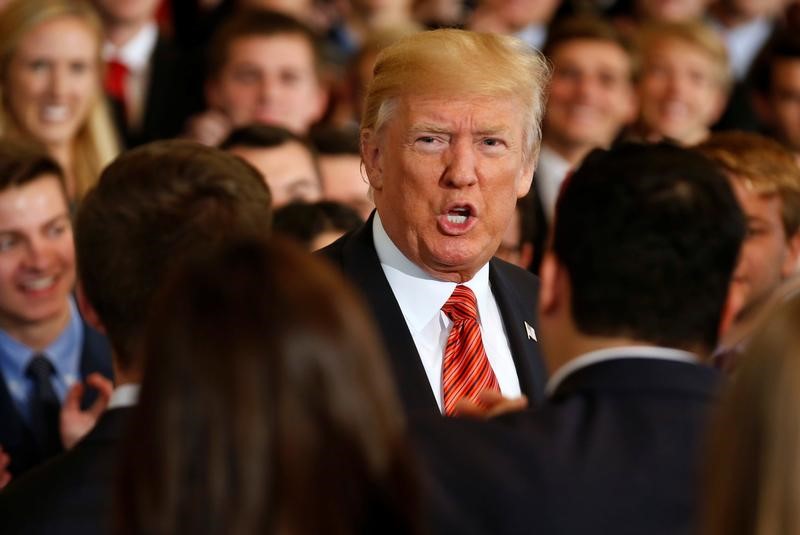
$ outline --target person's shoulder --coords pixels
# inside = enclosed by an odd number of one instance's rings
[[[345,247],[352,239],[353,231],[345,234],[335,241],[323,248],[313,252],[313,255],[319,258],[324,258],[333,263],[338,267],[342,266],[345,254]]]
[[[493,257],[490,262],[490,274],[496,278],[500,278],[509,284],[522,291],[527,291],[537,293],[539,288],[539,278],[534,274],[527,270],[496,257]]]

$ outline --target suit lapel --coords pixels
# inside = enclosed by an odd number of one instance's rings
[[[503,322],[519,380],[522,393],[527,396],[532,405],[537,406],[544,400],[544,387],[547,375],[539,348],[538,342],[530,338],[526,329],[526,324],[535,329],[538,325],[536,314],[536,295],[524,296],[512,287],[511,283],[503,272],[503,267],[499,260],[493,258],[490,262],[490,282]]]
[[[382,269],[374,245],[372,234],[372,215],[366,224],[349,237],[343,248],[343,269],[351,281],[362,290],[372,310],[377,321],[390,357],[390,363],[396,379],[400,395],[409,413],[440,413],[415,344],[407,326],[405,319]]]

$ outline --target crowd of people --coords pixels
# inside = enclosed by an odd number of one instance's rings
[[[800,9],[787,1],[518,0],[0,0],[0,533],[237,534],[271,533],[800,535],[800,374],[800,276]]]

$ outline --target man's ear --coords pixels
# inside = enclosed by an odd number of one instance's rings
[[[800,229],[796,233],[787,239],[787,254],[781,269],[782,278],[786,278],[798,272],[798,263],[800,263]]]
[[[382,153],[377,133],[370,129],[366,129],[361,133],[360,140],[361,154],[367,176],[369,183],[373,190],[381,192],[383,183],[382,178]]]
[[[107,334],[105,327],[95,309],[85,294],[85,293],[79,280],[76,286],[76,296],[79,309],[83,320],[93,328],[99,332],[105,335]]]
[[[527,195],[531,188],[534,174],[538,160],[538,149],[535,154],[533,154],[529,157],[529,161],[525,161],[523,164],[522,170],[517,182],[517,198],[522,198]]]
[[[721,342],[724,337],[733,326],[737,319],[745,304],[745,296],[743,292],[742,287],[738,284],[731,282],[729,285],[728,292],[721,313],[720,321],[718,329],[718,338]]]

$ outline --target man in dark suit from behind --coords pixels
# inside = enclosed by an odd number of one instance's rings
[[[535,304],[539,281],[528,272],[493,257],[513,214],[517,199],[528,193],[538,154],[544,90],[549,70],[541,55],[512,37],[453,30],[436,30],[412,35],[383,50],[378,59],[366,99],[361,128],[361,152],[376,208],[366,225],[323,250],[364,293],[381,329],[400,394],[408,412],[453,415],[460,400],[486,407],[485,391],[520,400],[521,393],[536,404],[542,397],[545,373],[537,345]],[[473,319],[461,319],[445,311],[466,294],[475,302]],[[477,344],[464,343],[465,352],[456,351],[466,321],[475,321],[481,337]]]
[[[697,478],[703,433],[719,377],[704,361],[714,347],[722,324],[729,322],[728,286],[745,232],[745,221],[728,184],[714,164],[690,150],[668,145],[627,145],[608,151],[594,151],[567,182],[556,207],[556,224],[551,247],[543,261],[539,311],[542,343],[552,376],[547,386],[548,400],[539,411],[510,414],[488,423],[462,420],[421,427],[418,438],[435,489],[449,497],[487,533],[524,532],[556,534],[611,533],[616,535],[691,533],[699,482]]]
[[[112,345],[116,385],[107,410],[89,434],[70,451],[26,475],[0,494],[0,513],[3,534],[108,533],[116,449],[126,421],[136,403],[146,358],[142,353],[143,331],[149,305],[170,267],[188,255],[237,235],[267,235],[271,227],[270,194],[257,171],[240,159],[223,152],[186,141],[169,141],[150,144],[123,154],[104,171],[97,186],[82,201],[77,218],[76,235],[79,269],[81,307],[88,321],[107,333]]]

